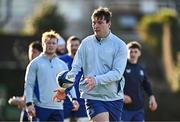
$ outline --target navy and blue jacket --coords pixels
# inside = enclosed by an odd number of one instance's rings
[[[138,64],[132,64],[129,62],[127,62],[127,65],[124,73],[125,83],[124,94],[130,96],[132,100],[132,103],[128,104],[125,104],[124,109],[127,110],[136,110],[143,109],[144,107],[144,90],[150,97],[153,94],[152,91],[151,85],[143,68]]]

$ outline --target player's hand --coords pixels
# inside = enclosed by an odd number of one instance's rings
[[[77,111],[79,109],[79,105],[80,106],[78,101],[76,100],[74,100],[72,101],[73,107],[72,111]]]
[[[65,88],[64,90],[64,88],[60,88],[54,91],[55,93],[55,95],[53,97],[53,101],[55,101],[60,102],[66,98]]]
[[[27,112],[29,117],[32,118],[30,117],[35,117],[36,116],[36,112],[34,106],[35,105],[29,105],[31,106],[27,106]]]
[[[132,103],[132,100],[130,96],[126,95],[124,95],[124,97],[123,101],[125,104],[129,104]]]
[[[15,105],[20,109],[26,108],[25,107],[25,102],[24,97],[17,97],[13,96],[13,97],[9,99],[8,103],[11,105]]]
[[[90,76],[86,76],[84,80],[86,85],[85,87],[89,90],[88,91],[92,90],[94,88],[96,83],[95,78]]]
[[[152,96],[154,95],[150,96],[149,101],[149,109],[152,111],[156,111],[157,110],[157,106],[158,106],[154,96]]]
[[[18,104],[18,108],[21,109],[25,108],[26,105],[24,99],[20,99],[19,103]]]

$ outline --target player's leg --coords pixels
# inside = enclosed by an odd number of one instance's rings
[[[93,117],[92,120],[94,122],[108,122],[109,120],[109,113],[107,112],[103,112],[101,113],[100,113]]]

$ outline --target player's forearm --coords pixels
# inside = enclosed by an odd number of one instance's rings
[[[108,73],[101,75],[99,75],[95,76],[96,84],[98,85],[99,84],[103,85],[104,83],[104,85],[109,83],[112,82],[120,80],[122,77],[119,73],[118,71],[109,71]]]
[[[26,97],[25,101],[26,103],[31,102],[33,102],[33,91],[32,87],[28,87],[28,85],[25,90]]]

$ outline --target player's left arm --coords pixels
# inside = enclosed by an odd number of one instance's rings
[[[24,93],[26,97],[26,103],[33,103],[33,97],[34,91],[35,81],[37,77],[37,67],[38,67],[36,62],[32,62],[30,63],[29,63],[26,69],[25,79],[25,83],[24,87],[25,85],[24,89]]]
[[[148,78],[147,79],[147,75],[145,72],[144,74],[143,87],[146,93],[148,94],[149,98],[149,108],[151,111],[155,111],[157,108],[158,107],[155,96],[153,94],[152,87],[150,82]]]

